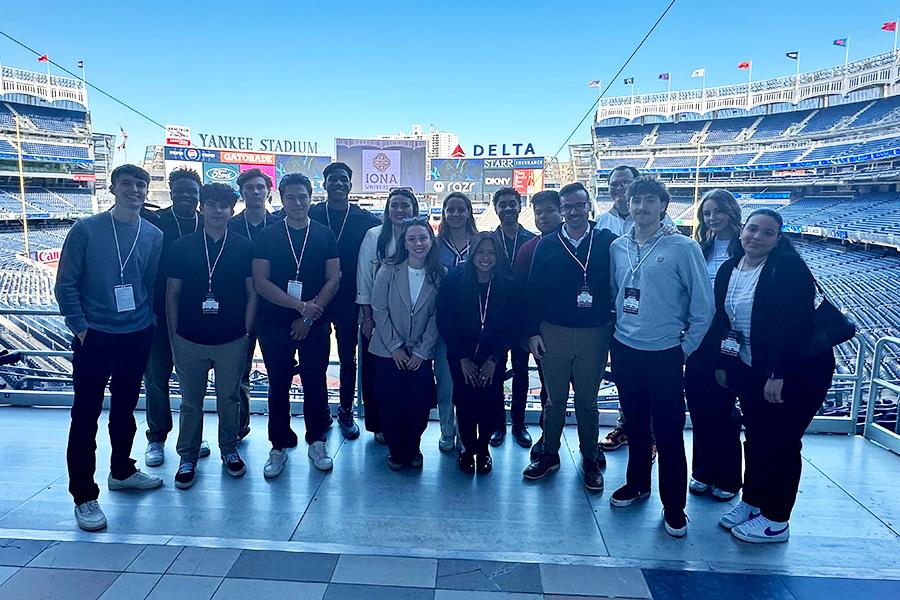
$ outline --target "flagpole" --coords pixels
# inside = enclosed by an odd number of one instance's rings
[[[20,194],[22,213],[22,217],[24,237],[24,251],[27,258],[30,250],[29,245],[28,234],[27,215],[25,195],[25,188],[21,138],[20,131],[19,115],[14,116],[16,127],[16,140],[18,153],[18,167]]]
[[[797,57],[796,61],[797,63],[795,81],[795,105],[799,103],[799,97],[800,93],[799,88],[800,66],[800,52],[798,49],[797,53]]]
[[[752,100],[752,94],[751,90],[752,82],[752,61],[750,61],[750,65],[748,69],[749,74],[748,77],[748,83],[747,106],[747,110],[749,111]]]
[[[667,79],[667,111],[669,114],[669,116],[673,116],[671,106],[671,73],[669,73]]]
[[[88,98],[86,80],[85,75],[85,71],[84,60],[80,61],[81,72],[81,76],[84,94],[84,103],[86,110],[88,107]]]
[[[634,91],[635,83],[634,85],[634,80],[632,77],[631,88],[631,119],[634,120],[635,116],[634,95]]]
[[[53,100],[51,90],[51,67],[49,57],[46,59],[47,65],[47,98],[49,103],[52,104]]]
[[[893,51],[896,55],[897,48],[898,38],[898,31],[897,24],[900,24],[900,19],[896,20],[895,19],[894,35],[895,33],[894,38]]]

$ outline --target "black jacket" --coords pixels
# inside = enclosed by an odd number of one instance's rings
[[[814,320],[815,280],[808,267],[797,253],[774,251],[763,266],[756,289],[751,314],[751,352],[754,370],[765,373],[767,377],[779,379],[809,360],[808,350],[815,328]],[[735,360],[724,355],[719,351],[722,338],[732,328],[725,310],[725,299],[731,277],[742,256],[742,252],[723,263],[717,274],[714,287],[716,312],[713,321],[701,348],[711,356],[717,356],[718,368],[727,368]]]
[[[368,230],[380,224],[379,220],[368,211],[351,202],[348,206],[348,213],[342,230],[341,223],[331,223],[331,229],[337,239],[339,233],[338,243],[341,271],[340,284],[332,302],[355,303],[357,291],[356,280],[358,259],[361,244]],[[309,207],[308,217],[328,227],[329,223],[327,211],[327,202],[320,202]]]
[[[483,335],[481,331],[479,299],[477,291],[466,284],[464,276],[465,266],[461,265],[451,271],[441,284],[437,298],[436,319],[438,330],[447,347],[448,359],[452,361],[470,357],[479,367],[489,358],[499,363],[503,360],[516,339],[515,326],[521,315],[517,307],[521,302],[520,284],[513,279],[496,277],[492,280]]]

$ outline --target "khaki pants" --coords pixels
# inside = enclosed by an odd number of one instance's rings
[[[218,444],[223,457],[236,449],[239,440],[238,435],[240,424],[240,381],[246,365],[247,340],[246,335],[226,344],[214,345],[202,345],[191,342],[177,335],[171,336],[175,367],[182,394],[177,450],[182,460],[196,463],[202,438],[203,418],[203,402],[206,394],[209,369],[214,369],[218,419]]]
[[[599,414],[597,408],[597,394],[607,363],[610,340],[610,330],[608,326],[592,328],[573,328],[563,327],[544,322],[540,327],[546,350],[541,361],[548,397],[544,412],[544,451],[553,455],[559,452],[561,436],[565,422],[565,414],[571,380],[574,391],[574,401],[580,449],[584,459],[595,460],[597,456],[597,443],[599,432]]]

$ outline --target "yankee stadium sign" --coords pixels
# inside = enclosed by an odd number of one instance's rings
[[[257,140],[251,137],[215,134],[211,133],[196,133],[195,142],[199,139],[201,147],[209,148],[291,154],[318,154],[317,142],[298,140],[263,138]]]

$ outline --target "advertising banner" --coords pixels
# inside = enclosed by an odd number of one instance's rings
[[[203,163],[203,184],[214,183],[222,183],[230,185],[237,189],[236,181],[240,172],[237,165],[221,163]]]
[[[401,173],[401,154],[399,150],[363,149],[362,154],[362,160],[363,170],[362,175],[363,181],[362,192],[367,193],[387,192],[394,187],[400,187]]]
[[[190,129],[188,126],[174,125],[165,125],[166,139],[166,145],[191,147],[191,140]]]
[[[511,169],[484,169],[483,191],[490,193],[495,192],[500,189],[506,187],[512,187],[513,183],[513,175],[514,171]]]
[[[220,162],[219,152],[215,150],[192,148],[186,148],[166,146],[164,150],[164,160],[171,160],[193,161],[208,162]]]
[[[426,144],[424,140],[388,140],[336,138],[335,143],[335,153],[337,161],[346,163],[353,170],[352,187],[354,192],[366,194],[386,194],[391,187],[409,187],[416,193],[425,193]]]
[[[174,160],[165,160],[165,172],[167,181],[172,171],[179,169],[185,169],[183,168],[194,170],[203,182],[203,163],[194,161]]]
[[[276,173],[276,169],[275,165],[263,165],[241,164],[239,167],[241,173],[253,169],[258,169],[264,173],[269,176],[274,186],[277,180]]]
[[[249,164],[254,166],[269,165],[274,166],[276,163],[276,155],[274,154],[243,151],[221,150],[219,153],[221,162],[226,163]]]
[[[537,169],[515,169],[513,172],[513,183],[512,187],[517,190],[520,194],[527,195],[531,195],[543,190],[543,170]]]
[[[313,193],[320,193],[324,192],[322,172],[327,165],[331,163],[331,157],[318,155],[286,155],[278,154],[276,158],[275,172],[276,172],[276,182],[280,182],[281,178],[285,175],[291,173],[300,173],[308,177],[313,185]]]

